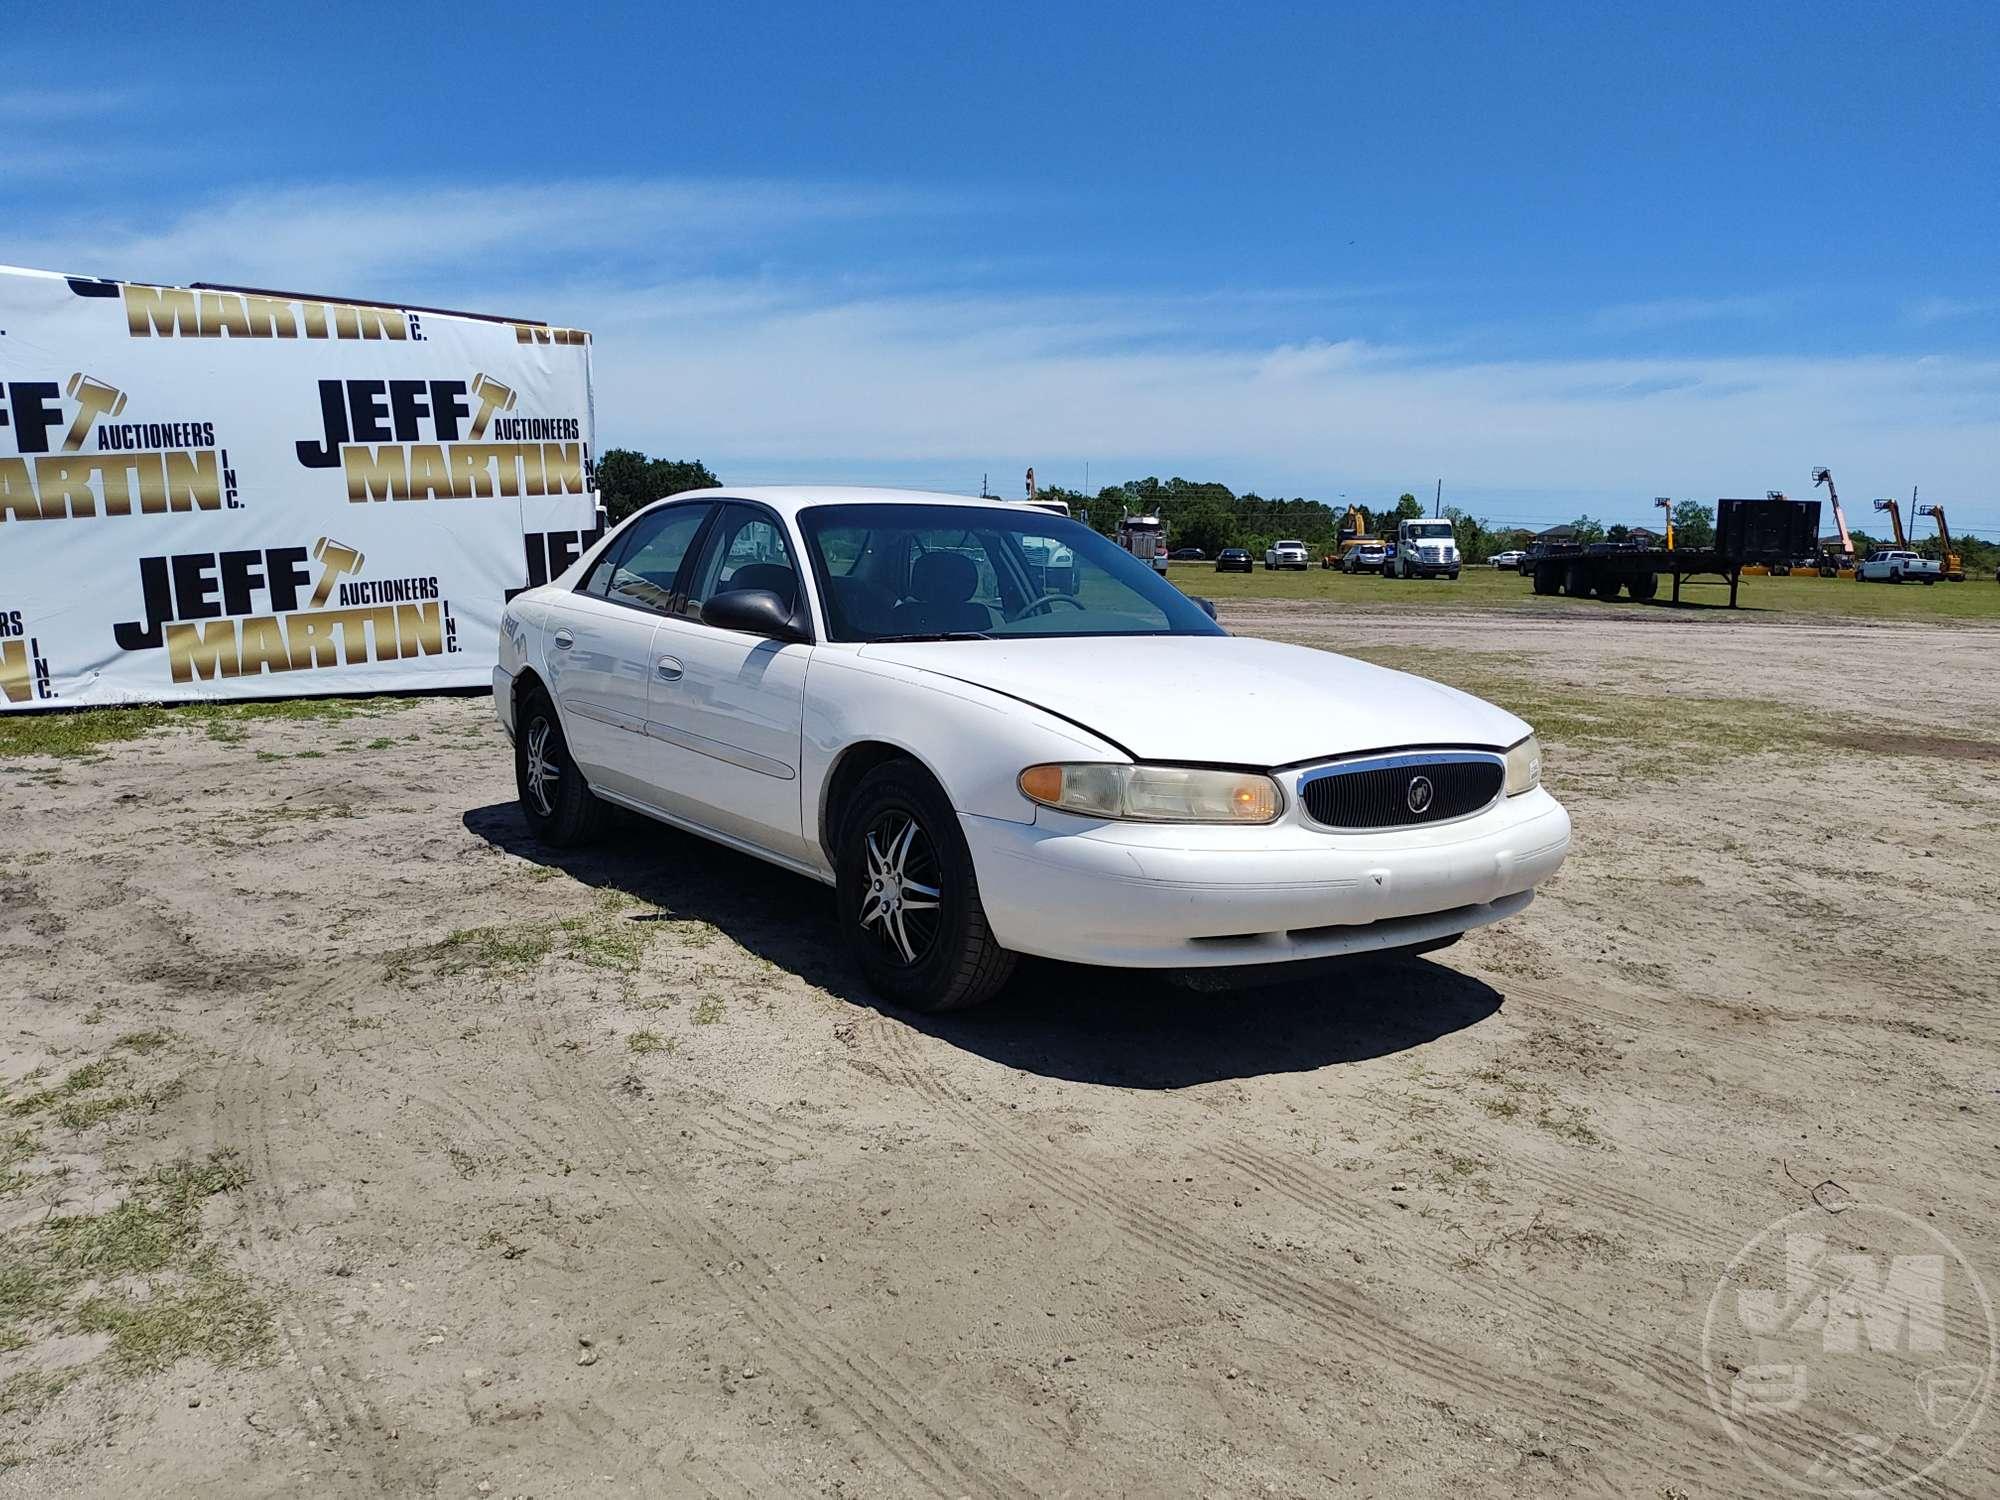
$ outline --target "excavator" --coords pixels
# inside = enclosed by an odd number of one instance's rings
[[[1821,577],[1852,578],[1856,559],[1853,545],[1830,469],[1822,466],[1814,469],[1812,475],[1815,486],[1824,483],[1829,491],[1829,500],[1840,538],[1841,552],[1837,555],[1822,550],[1819,571]]]
[[[1323,554],[1321,564],[1322,569],[1337,569],[1343,567],[1348,554],[1357,546],[1378,541],[1370,532],[1370,523],[1366,510],[1357,505],[1351,505],[1337,528],[1337,550]]]
[[[1966,576],[1961,555],[1954,550],[1943,507],[1934,504],[1920,507],[1915,511],[1915,515],[1932,517],[1937,523],[1941,545],[1941,577],[1947,581],[1964,581]]]

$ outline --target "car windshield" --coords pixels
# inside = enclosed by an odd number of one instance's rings
[[[1079,523],[1022,507],[895,503],[817,506],[800,511],[799,522],[826,609],[831,640],[856,642],[1087,635],[1218,635],[1224,633],[1199,605],[1132,555]]]
[[[1449,539],[1453,533],[1453,528],[1450,522],[1438,522],[1414,524],[1408,527],[1408,532],[1412,539],[1421,540],[1436,540]]]

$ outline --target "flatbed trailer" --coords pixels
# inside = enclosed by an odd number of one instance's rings
[[[1532,562],[1530,574],[1536,594],[1616,599],[1622,591],[1640,602],[1655,598],[1661,574],[1671,577],[1671,600],[1680,602],[1682,581],[1693,576],[1714,575],[1729,585],[1731,608],[1737,607],[1738,586],[1745,562],[1712,549],[1630,549],[1597,552],[1581,549],[1547,552]]]
[[[1720,499],[1716,506],[1715,545],[1705,548],[1641,548],[1611,543],[1551,547],[1522,562],[1522,572],[1531,578],[1536,593],[1614,600],[1622,592],[1639,601],[1653,600],[1662,573],[1672,578],[1672,601],[1679,604],[1683,580],[1710,574],[1729,584],[1729,607],[1737,608],[1739,581],[1747,565],[1789,564],[1818,546],[1818,501],[1793,501],[1774,491],[1764,499]]]

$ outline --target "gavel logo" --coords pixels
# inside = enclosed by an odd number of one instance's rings
[[[518,394],[511,388],[481,373],[476,373],[471,384],[471,392],[482,403],[471,427],[471,438],[478,441],[484,437],[491,419],[495,413],[514,410]]]
[[[323,566],[324,570],[311,598],[309,608],[321,608],[331,596],[335,583],[342,575],[358,571],[364,564],[364,553],[328,538],[322,537],[315,543],[314,556]]]
[[[80,409],[64,440],[64,452],[79,452],[91,428],[101,418],[116,418],[127,404],[127,395],[117,388],[79,372],[73,372],[65,386],[69,395],[80,403]]]

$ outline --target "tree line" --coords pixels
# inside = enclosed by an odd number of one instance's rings
[[[1056,486],[1041,491],[1043,498],[1065,501],[1075,518],[1110,536],[1126,514],[1155,514],[1166,522],[1171,547],[1198,547],[1209,557],[1228,547],[1243,547],[1257,556],[1279,539],[1300,539],[1315,553],[1333,551],[1347,508],[1298,497],[1265,497],[1255,492],[1237,494],[1221,483],[1147,477],[1101,488],[1094,496]],[[596,471],[599,493],[614,524],[652,500],[684,490],[719,486],[721,481],[702,461],[655,459],[635,450],[612,449],[600,456]],[[1452,523],[1463,562],[1474,565],[1488,561],[1495,552],[1525,548],[1538,532],[1532,528],[1497,526],[1458,507],[1447,505],[1440,514]],[[1714,507],[1686,499],[1671,509],[1678,545],[1704,548],[1714,542]],[[1400,519],[1425,517],[1427,509],[1412,492],[1374,508],[1358,504],[1365,534],[1392,536]],[[1625,542],[1636,528],[1583,515],[1568,524],[1580,542]],[[1969,573],[2000,566],[2000,544],[1970,538],[1953,537]],[[1892,542],[1856,530],[1851,535],[1858,553]],[[1940,551],[1933,536],[1916,547],[1934,557]]]
[[[1171,547],[1196,546],[1209,556],[1227,547],[1242,547],[1257,556],[1279,539],[1298,539],[1315,553],[1336,551],[1339,531],[1349,508],[1301,498],[1266,498],[1252,491],[1239,496],[1221,483],[1150,477],[1105,487],[1093,497],[1059,487],[1043,491],[1043,497],[1067,502],[1073,515],[1105,534],[1112,534],[1123,515],[1149,513],[1165,520]],[[1497,552],[1525,548],[1538,533],[1536,528],[1499,526],[1462,508],[1446,504],[1438,514],[1452,524],[1462,561],[1470,565],[1486,562]],[[1363,534],[1390,538],[1401,520],[1422,518],[1431,513],[1413,492],[1373,507],[1356,503]],[[1692,500],[1675,507],[1675,524],[1686,546],[1704,546],[1713,539],[1713,511]],[[1585,514],[1569,524],[1583,541],[1625,541],[1634,529],[1618,522],[1608,525]]]

